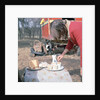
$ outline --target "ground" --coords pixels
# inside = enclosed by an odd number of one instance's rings
[[[28,43],[30,42],[25,43],[21,41],[19,41],[18,46],[18,68],[20,75],[21,79],[23,78],[21,77],[24,71],[24,68],[29,66],[29,61],[33,59],[38,59],[39,62],[43,62],[46,61],[47,63],[51,63],[52,59],[52,56],[51,55],[41,56],[31,57],[30,54],[30,47]],[[67,70],[70,74],[72,78],[72,81],[75,82],[81,82],[82,80],[80,74],[80,56],[77,56],[76,52],[75,54],[70,55],[66,54],[62,60],[61,59],[62,65],[66,68],[64,69],[68,69]]]

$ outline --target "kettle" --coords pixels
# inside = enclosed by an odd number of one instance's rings
[[[57,63],[56,55],[52,55],[52,63]]]

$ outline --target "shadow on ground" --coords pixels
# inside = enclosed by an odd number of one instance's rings
[[[76,81],[75,78],[73,79],[73,74],[74,76],[74,77],[77,76],[79,76],[81,83],[82,81],[82,76],[80,74],[80,69],[76,69],[72,70],[68,70],[68,71],[72,77],[73,81]]]
[[[28,41],[18,41],[18,48],[30,47],[30,42]]]
[[[62,60],[62,65],[66,68],[64,69],[68,69],[67,70],[71,76],[72,78],[73,82],[82,82],[82,78],[80,74],[80,60],[79,59],[67,58],[67,56],[63,59]]]
[[[25,68],[18,70],[18,82],[24,82],[25,69]]]

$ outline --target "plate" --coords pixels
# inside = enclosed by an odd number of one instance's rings
[[[41,62],[39,65],[39,67],[44,68],[46,68],[48,64],[47,62]]]
[[[63,67],[62,65],[60,69],[57,69],[53,70],[55,69],[49,70],[51,69],[45,68],[49,71],[60,71],[64,69],[64,65]]]
[[[33,71],[37,71],[42,69],[42,67],[36,68],[37,69],[32,69],[29,67],[27,67],[27,70]]]

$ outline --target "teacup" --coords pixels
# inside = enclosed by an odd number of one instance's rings
[[[58,69],[62,68],[61,67],[61,62],[57,62]]]
[[[57,64],[56,66],[55,64],[53,67],[53,70],[57,70],[58,68]]]
[[[49,70],[52,70],[52,65],[48,64],[48,66],[47,66]]]

